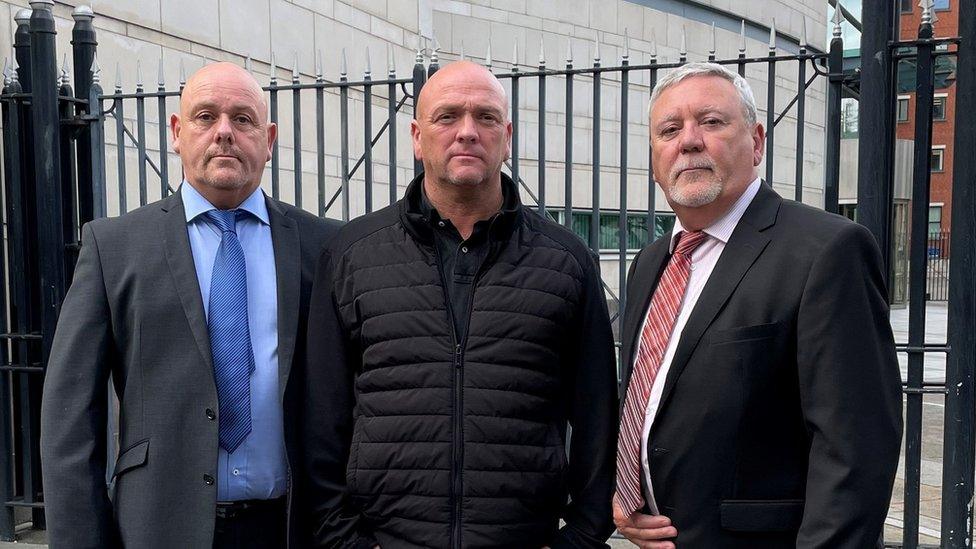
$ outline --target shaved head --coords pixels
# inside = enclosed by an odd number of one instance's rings
[[[229,86],[234,86],[243,94],[253,99],[258,107],[258,113],[261,117],[261,122],[267,122],[268,108],[262,88],[255,78],[246,70],[230,62],[218,62],[206,65],[191,75],[187,81],[181,94],[180,105],[181,113],[185,113],[189,103],[188,99],[194,98],[200,91],[211,87],[216,83]]]
[[[498,99],[500,99],[504,107],[505,120],[508,120],[508,101],[506,93],[503,87],[496,77],[484,66],[468,61],[457,61],[448,64],[436,71],[424,85],[421,90],[417,104],[417,118],[426,113],[431,99],[441,95],[445,87],[455,86],[466,83],[476,86],[486,88]]]

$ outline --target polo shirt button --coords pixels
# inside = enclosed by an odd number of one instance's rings
[[[465,247],[462,247],[461,250],[464,253],[468,253],[468,249],[465,245]]]
[[[213,409],[207,408],[205,414],[206,412],[206,417],[210,420],[215,420],[216,418],[216,414]]]
[[[208,474],[204,474],[203,477],[204,482],[208,485],[214,485],[215,481],[214,477]]]

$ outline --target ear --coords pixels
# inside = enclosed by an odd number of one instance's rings
[[[765,131],[763,125],[760,123],[756,123],[752,131],[753,147],[753,165],[758,166],[762,161],[764,156],[765,138]]]
[[[277,137],[277,127],[276,123],[269,123],[267,128],[268,146],[268,156],[266,161],[270,161],[272,157],[273,147]]]
[[[179,116],[175,113],[173,113],[170,118],[171,142],[173,151],[178,154],[180,153],[179,135],[181,130],[181,122]]]
[[[415,159],[418,160],[423,160],[422,150],[420,144],[420,130],[419,123],[415,120],[411,121],[410,129]]]
[[[506,144],[507,142],[505,161],[511,157],[511,145],[513,130],[513,125],[511,121],[508,121],[506,125]]]

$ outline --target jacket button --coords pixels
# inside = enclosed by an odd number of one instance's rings
[[[214,485],[215,481],[214,477],[208,474],[204,474],[203,477],[204,482],[208,485]]]
[[[206,417],[210,420],[215,420],[216,418],[216,414],[213,409],[207,408],[205,414],[206,412]]]

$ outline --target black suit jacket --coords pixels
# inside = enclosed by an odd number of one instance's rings
[[[866,229],[844,218],[782,199],[764,183],[730,238],[682,332],[648,441],[649,469],[659,510],[671,517],[678,532],[676,546],[698,548],[865,548],[877,545],[889,502],[901,438],[901,390],[879,253],[873,237]],[[669,258],[667,235],[642,250],[632,266],[627,289],[631,304],[624,316],[622,339],[624,365],[622,391],[626,391],[641,325],[655,287]]]
[[[176,194],[120,217],[95,220],[84,227],[81,251],[72,284],[63,304],[46,374],[41,412],[41,453],[49,541],[52,548],[159,547],[211,548],[215,516],[218,423],[213,412],[218,410],[207,324],[189,242],[181,194]],[[314,266],[320,250],[339,225],[268,198],[278,296],[278,357],[279,383],[285,414],[285,436],[291,470],[298,467],[296,402],[303,394],[301,365],[303,361],[309,293]],[[108,384],[110,374],[119,402],[119,455],[114,465],[106,463]],[[106,486],[106,469],[112,472],[112,487]]]

